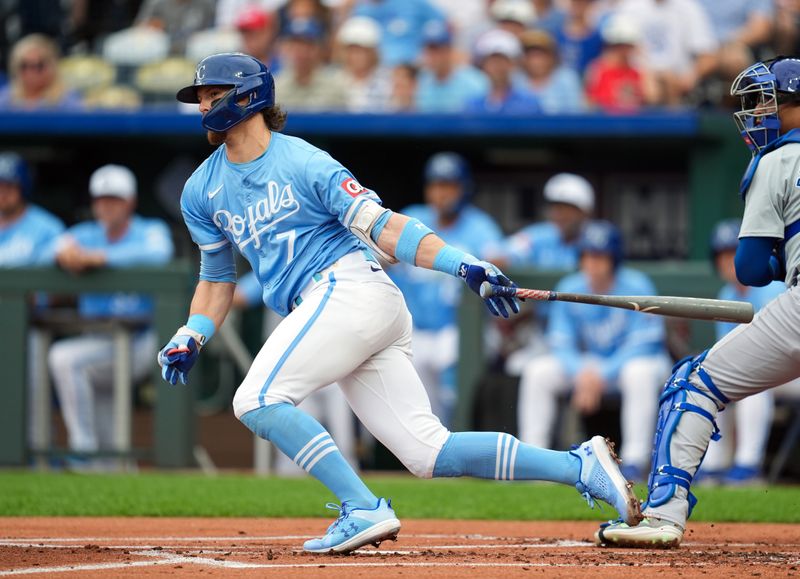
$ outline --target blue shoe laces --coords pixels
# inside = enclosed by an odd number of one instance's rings
[[[344,502],[340,505],[333,503],[326,503],[325,507],[328,509],[338,511],[339,514],[337,518],[329,527],[326,534],[328,534],[335,530],[339,524],[349,517],[352,510],[347,504],[347,502]]]

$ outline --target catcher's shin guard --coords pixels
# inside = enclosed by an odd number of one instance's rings
[[[648,483],[648,498],[643,508],[656,507],[663,505],[672,498],[679,486],[687,490],[689,507],[689,516],[697,501],[696,497],[689,491],[693,476],[686,470],[673,465],[670,449],[670,442],[684,412],[697,413],[710,421],[713,426],[712,440],[719,440],[721,437],[713,415],[705,409],[688,401],[689,393],[696,393],[710,400],[721,410],[729,401],[727,397],[719,391],[708,374],[701,365],[709,350],[696,357],[687,357],[677,363],[673,368],[673,375],[668,379],[661,397],[653,452],[651,472]],[[688,380],[694,371],[706,390],[702,390]]]

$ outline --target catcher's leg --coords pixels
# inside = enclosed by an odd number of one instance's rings
[[[680,543],[686,522],[696,501],[689,491],[690,484],[703,458],[710,440],[719,436],[714,420],[718,411],[728,403],[780,385],[800,376],[800,292],[792,288],[774,300],[759,312],[750,324],[741,326],[726,336],[705,355],[678,364],[662,396],[654,448],[648,498],[644,506],[645,522],[633,528],[617,523],[606,525],[595,535],[599,544],[624,546],[675,546]]]

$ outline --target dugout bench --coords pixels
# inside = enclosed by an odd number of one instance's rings
[[[86,292],[133,292],[151,294],[155,301],[154,324],[160,343],[165,343],[185,320],[196,278],[188,262],[176,261],[166,268],[137,268],[93,271],[77,277],[53,268],[41,268],[0,270],[0,363],[3,373],[3,392],[0,407],[0,466],[22,466],[28,463],[29,456],[26,425],[28,390],[26,375],[31,296],[36,292],[55,294],[78,294]],[[154,446],[146,455],[159,467],[186,467],[194,465],[195,417],[194,409],[195,389],[188,387],[171,387],[160,378],[160,370],[154,360],[153,372],[157,401],[154,410]],[[123,346],[127,339],[122,335],[127,330],[119,324],[114,327]]]

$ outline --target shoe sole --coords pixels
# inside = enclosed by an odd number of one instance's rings
[[[654,527],[623,529],[608,532],[608,529],[599,529],[594,536],[596,545],[602,547],[674,549],[680,545],[684,533],[673,527]]]
[[[398,534],[401,528],[401,524],[398,519],[392,518],[375,524],[354,536],[350,539],[338,545],[317,550],[305,549],[305,552],[321,554],[346,554],[366,545],[371,544],[378,547],[382,541],[391,540],[396,540]]]
[[[608,439],[600,436],[595,436],[590,441],[595,455],[617,491],[619,493],[626,497],[626,515],[624,519],[627,524],[631,526],[635,526],[644,519],[641,510],[640,503],[633,490],[633,485],[622,476],[617,465],[621,463],[621,461],[614,451],[615,444]]]

